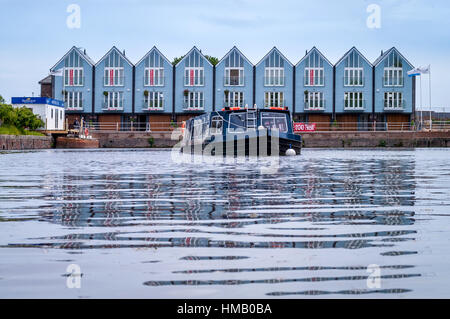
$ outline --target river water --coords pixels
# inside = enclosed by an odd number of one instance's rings
[[[52,150],[0,153],[0,298],[344,298],[383,298],[450,297],[450,151],[446,149],[380,150],[324,150],[304,149],[301,156],[280,158],[276,170],[269,173],[260,170],[265,164],[259,160],[218,163],[179,161],[173,159],[169,150]]]

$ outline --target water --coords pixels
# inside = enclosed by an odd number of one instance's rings
[[[173,163],[169,151],[147,150],[104,150],[54,150],[0,153],[0,297],[63,298],[93,298],[98,297],[145,298],[381,298],[450,297],[450,152],[446,149],[386,150],[303,150],[302,156],[281,158],[278,172],[264,175],[256,163],[227,163],[220,165],[200,163]],[[82,277],[70,277],[72,263],[80,267]],[[68,284],[79,281],[82,288],[68,288]]]

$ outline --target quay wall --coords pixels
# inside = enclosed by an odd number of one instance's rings
[[[360,147],[364,148],[383,147],[450,147],[450,132],[396,132],[392,131],[378,132],[336,132],[330,131],[328,132],[320,132],[302,133],[303,147],[320,148],[351,148]]]
[[[148,147],[166,148],[173,147],[179,140],[171,140],[171,133],[143,132],[136,132],[98,131],[91,133],[92,137],[99,140],[99,147],[104,148],[150,148]]]
[[[450,147],[450,132],[398,132],[394,131],[374,132],[342,132],[328,131],[326,132],[320,132],[302,133],[303,147],[308,148],[351,148],[396,147]],[[93,137],[99,140],[99,147],[112,148],[141,148],[156,147],[160,148],[169,147],[173,147],[177,142],[176,138],[173,140],[170,133],[146,132],[135,132],[100,131],[91,133]]]
[[[52,148],[53,140],[51,136],[45,136],[23,135],[0,135],[0,150],[18,150],[41,149],[47,149]]]

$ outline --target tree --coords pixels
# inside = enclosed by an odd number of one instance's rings
[[[216,57],[211,56],[207,55],[205,55],[205,58],[209,60],[208,61],[214,66],[218,64],[217,63],[219,62],[219,59]]]
[[[183,55],[179,57],[175,57],[172,62],[173,65],[175,65],[179,63],[184,57],[186,55]]]
[[[24,129],[27,128],[31,130],[34,130],[40,127],[44,126],[44,123],[39,116],[35,115],[32,110],[24,106],[20,108],[13,108],[12,105],[6,104],[2,104],[0,107],[0,119],[2,120],[3,124],[10,125],[14,126],[20,129]]]
[[[5,102],[4,97],[3,99],[2,95],[0,95],[0,104],[4,104]]]

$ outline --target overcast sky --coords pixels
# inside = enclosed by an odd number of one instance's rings
[[[36,97],[40,92],[38,81],[49,74],[49,69],[74,45],[85,48],[92,59],[97,62],[114,44],[121,50],[125,49],[127,57],[135,64],[155,44],[169,60],[186,53],[195,45],[204,53],[221,58],[234,44],[255,64],[275,45],[294,64],[300,60],[307,50],[316,45],[333,64],[354,45],[372,62],[379,56],[381,50],[386,50],[394,46],[415,66],[432,65],[432,106],[450,109],[448,94],[450,87],[450,3],[446,0],[384,0],[380,1],[348,0],[335,1],[313,0],[308,1],[296,0],[146,0],[68,0],[0,0],[2,23],[0,30],[0,93],[9,102],[11,96],[30,96],[33,91]],[[369,28],[366,22],[369,14],[366,7],[375,3],[381,7],[381,28]],[[67,24],[67,6],[75,3],[81,9],[80,28],[69,28]],[[422,79],[424,108],[428,108],[428,75]]]

